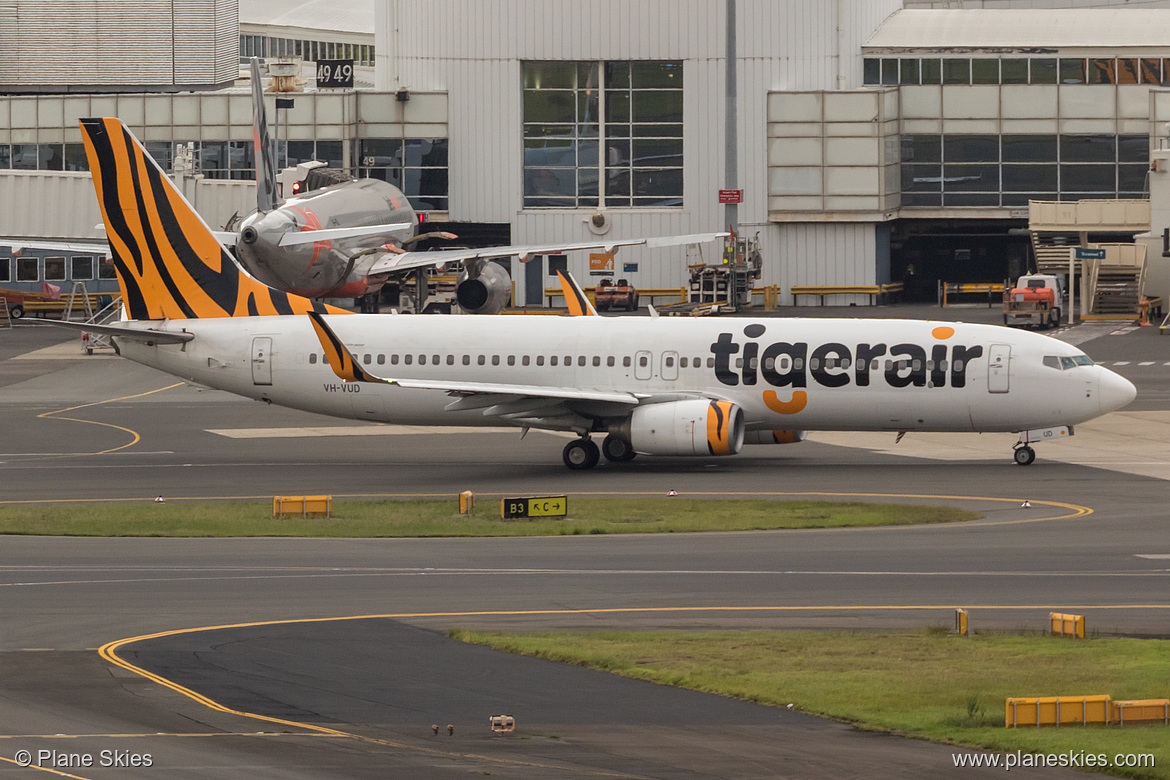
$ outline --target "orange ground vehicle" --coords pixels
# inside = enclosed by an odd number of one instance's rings
[[[1054,327],[1060,324],[1061,314],[1061,298],[1058,277],[1042,274],[1035,274],[1020,277],[1014,288],[1004,293],[1003,320],[1005,325],[1035,325],[1040,328]]]
[[[603,279],[598,284],[595,291],[595,308],[599,311],[614,309],[623,309],[629,311],[635,311],[639,305],[639,295],[635,287],[631,286],[626,279],[620,279],[615,283],[610,279]]]

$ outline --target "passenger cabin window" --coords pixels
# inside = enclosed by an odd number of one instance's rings
[[[454,365],[454,355],[447,355],[446,360],[447,365]]]
[[[462,365],[467,366],[469,366],[471,361],[470,356],[466,354],[462,356]]]
[[[385,355],[383,354],[378,354],[377,357],[377,364],[380,365],[384,365],[385,363]]]
[[[558,364],[558,356],[554,355],[550,356],[550,360],[549,362],[550,366],[557,366]]]
[[[595,355],[592,359],[592,364],[595,368],[600,366],[600,357]]]
[[[607,359],[607,366],[610,367],[614,367],[615,365],[615,360],[614,356],[608,356]]]
[[[409,354],[403,356],[405,366],[406,365],[411,365],[413,356]]]
[[[500,365],[500,356],[498,355],[493,355],[492,358],[492,366],[496,366]]]
[[[522,365],[526,367],[530,365],[530,356],[526,355],[522,357]]]
[[[544,365],[545,359],[543,355],[538,355],[536,358],[536,365],[538,366],[542,366]]]
[[[481,366],[485,365],[486,363],[486,356],[480,354],[477,358],[477,364]]]
[[[688,358],[686,357],[681,357],[680,360],[680,368],[687,368],[688,366]]]
[[[631,359],[629,356],[625,356],[624,358],[623,356],[623,366],[627,368],[631,366]]]
[[[316,364],[317,362],[317,355],[314,353],[309,355],[309,363],[312,364]]]
[[[507,358],[507,366],[514,366],[516,362],[515,356],[510,354]]]
[[[390,357],[390,361],[391,365],[397,365],[399,362],[399,356],[396,354],[392,354]]]
[[[578,366],[583,368],[586,364],[586,357],[584,356],[579,356],[578,359]]]

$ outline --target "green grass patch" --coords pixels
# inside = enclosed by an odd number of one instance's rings
[[[473,517],[458,516],[455,497],[449,500],[334,501],[332,517],[273,517],[269,503],[170,503],[70,505],[19,505],[0,507],[0,534],[105,536],[235,537],[242,536],[400,537],[537,536],[561,535],[755,530],[913,524],[965,521],[981,517],[978,513],[947,507],[837,502],[655,498],[569,498],[569,518],[501,521],[498,501],[482,498]]]
[[[1170,641],[1117,638],[1073,640],[1041,636],[977,635],[963,639],[939,629],[912,633],[885,634],[830,632],[615,632],[508,634],[452,630],[452,637],[506,651],[596,668],[638,679],[703,691],[775,706],[795,705],[798,709],[867,728],[991,750],[1033,753],[1087,752],[1112,757],[1119,753],[1155,754],[1156,768],[1140,770],[1109,769],[1110,773],[1131,777],[1170,778],[1170,730],[1169,726],[1028,728],[1008,729],[1003,726],[1006,697],[1109,694],[1115,699],[1166,698],[1170,693]]]

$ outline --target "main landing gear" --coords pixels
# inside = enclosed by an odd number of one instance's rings
[[[1023,466],[1027,466],[1034,462],[1036,455],[1034,449],[1025,444],[1020,444],[1014,450],[1013,457],[1016,464]]]
[[[563,459],[566,466],[573,470],[586,470],[595,467],[600,460],[600,456],[603,452],[606,459],[616,463],[632,461],[636,454],[630,442],[623,437],[611,434],[604,439],[601,449],[586,436],[568,443],[563,450]]]

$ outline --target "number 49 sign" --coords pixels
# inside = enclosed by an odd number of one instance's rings
[[[318,89],[329,88],[354,88],[354,60],[348,60],[317,60],[316,65],[316,84]]]

